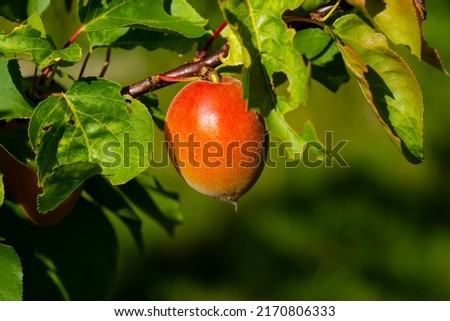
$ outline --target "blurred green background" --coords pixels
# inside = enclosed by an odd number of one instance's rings
[[[355,81],[351,81],[334,94],[313,81],[308,105],[288,116],[294,128],[301,129],[306,119],[311,119],[319,136],[323,138],[326,131],[332,131],[334,142],[348,140],[341,153],[350,167],[288,168],[267,168],[253,189],[240,200],[238,215],[231,205],[204,196],[189,188],[172,168],[149,169],[167,189],[179,192],[185,221],[171,238],[156,222],[144,217],[145,254],[139,253],[130,234],[116,218],[110,217],[118,234],[121,253],[118,278],[108,299],[119,300],[450,300],[450,145],[447,141],[450,134],[450,78],[410,56],[405,49],[398,48],[412,67],[423,90],[425,106],[425,161],[420,165],[410,165],[395,148],[365,101]],[[114,50],[110,69],[105,77],[126,85],[142,79],[151,74],[168,70],[190,59],[194,53],[181,57],[167,51],[147,52],[139,48],[132,51]],[[439,49],[443,60],[450,66],[449,27],[450,3],[445,1],[427,1],[428,18],[424,25],[425,36],[431,46]],[[47,30],[61,46],[77,27],[75,14],[70,18],[61,13],[65,8],[56,6],[44,14]],[[222,20],[215,1],[190,0],[200,13],[210,19],[211,28],[219,26]],[[182,84],[156,91],[161,108],[165,109]],[[98,75],[104,58],[104,51],[98,51],[90,61],[87,74]],[[70,71],[76,76],[79,68],[78,64]],[[162,134],[157,132],[157,142],[162,140]]]

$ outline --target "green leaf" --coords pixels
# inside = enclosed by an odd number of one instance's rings
[[[30,99],[40,101],[46,97],[42,97],[42,93],[46,93],[48,97],[51,93],[64,92],[68,89],[60,83],[65,80],[68,83],[72,83],[77,80],[66,71],[62,68],[54,68],[53,70],[58,77],[58,80],[52,79],[51,83],[45,82],[41,83],[33,76],[26,77],[22,79],[22,85],[24,92],[30,95]]]
[[[142,222],[136,213],[127,202],[127,200],[119,189],[118,187],[112,186],[103,178],[99,176],[96,176],[86,182],[85,186],[85,190],[90,196],[96,204],[106,208],[120,218],[120,219],[128,228],[133,236],[138,248],[142,253],[144,250],[144,243],[141,229],[142,227]]]
[[[0,95],[0,119],[15,118],[29,118],[33,112],[33,108],[30,102],[23,96],[22,92],[20,68],[18,62],[15,60],[9,60],[0,57],[0,91],[3,95]]]
[[[102,172],[101,166],[95,163],[83,162],[78,162],[65,165],[61,165],[53,169],[52,173],[46,178],[43,187],[44,192],[38,196],[38,210],[42,213],[46,213],[56,208],[84,183],[84,181],[93,176]]]
[[[2,209],[2,216],[5,211],[10,211],[15,217],[21,219],[23,223],[24,222],[28,222],[28,220],[26,216],[26,214],[22,206],[9,200],[10,199],[6,198],[5,197]],[[2,217],[0,214],[0,218]]]
[[[12,21],[19,22],[20,22],[27,19],[28,15],[26,10],[27,6],[28,0],[16,0],[14,1],[10,0],[12,1],[8,1],[5,3],[1,3],[0,6],[0,15]]]
[[[35,13],[40,14],[50,5],[50,0],[10,0],[5,3],[0,4],[0,15],[12,21],[19,22],[26,20],[30,16]]]
[[[325,6],[325,5],[330,3],[330,1],[328,0],[305,0],[303,4],[301,6],[296,12],[297,15],[304,15],[308,14],[321,7]]]
[[[119,250],[117,237],[114,228],[99,207],[81,197],[77,204],[69,215],[61,222],[54,226],[46,228],[36,227],[29,224],[23,219],[17,216],[7,208],[2,208],[0,218],[0,233],[15,250],[19,254],[24,272],[23,295],[24,300],[46,300],[50,301],[67,299],[76,300],[106,300],[114,286],[118,268]],[[0,268],[0,284],[4,281],[3,268]],[[0,254],[0,265],[4,262]],[[20,300],[18,296],[15,300]]]
[[[331,36],[325,33],[322,29],[314,28],[304,29],[297,32],[294,38],[294,44],[296,49],[312,63],[312,77],[330,90],[335,92],[339,89],[341,85],[349,80],[349,76],[346,70],[345,64],[340,53],[340,51],[336,43]]]
[[[156,30],[163,32],[169,31],[176,32],[190,38],[196,38],[202,36],[205,32],[204,26],[208,22],[200,16],[185,0],[176,0],[170,1],[170,7],[165,10],[163,0],[154,0],[150,1],[146,0],[89,0],[89,1],[79,1],[79,13],[80,19],[85,26],[85,31],[89,32],[126,27],[135,27],[147,29]]]
[[[5,239],[0,238],[0,301],[17,301],[22,300],[22,280],[23,276],[21,263],[19,258],[14,249],[10,246],[1,243]]]
[[[244,58],[243,55],[247,51],[241,46],[242,41],[241,41],[236,33],[232,31],[228,24],[223,30],[220,35],[227,39],[230,46],[228,54],[226,58],[222,58],[223,64],[217,68],[218,70],[222,68],[226,68],[228,66],[239,66],[244,64],[244,61],[250,62],[252,58],[248,57]]]
[[[191,51],[194,45],[198,41],[195,39],[187,38],[177,33],[159,32],[148,30],[133,28],[118,28],[111,30],[103,30],[89,33],[90,41],[93,48],[97,47],[110,46],[116,48],[122,48],[128,50],[134,49],[135,47],[140,46],[150,51],[152,51],[163,48],[180,54],[185,54]]]
[[[416,12],[415,4],[415,0],[372,0],[368,1],[364,0],[349,0],[348,2],[360,9],[373,22],[377,29],[386,35],[390,40],[396,44],[402,44],[408,46],[413,54],[420,58],[421,54],[421,31],[419,19]]]
[[[423,60],[448,75],[445,69],[442,61],[437,50],[429,47],[423,36],[422,29],[422,25],[424,18],[422,9],[416,0],[348,0],[349,3],[355,6],[363,12],[366,17],[368,17],[378,30],[385,34],[393,43],[407,46],[411,51],[412,54]]]
[[[58,269],[53,261],[49,258],[41,254],[37,253],[36,253],[35,257],[37,261],[42,264],[42,268],[44,269],[47,276],[49,278],[56,288],[60,293],[63,299],[67,301],[70,300],[70,296],[63,282],[58,274]]]
[[[161,110],[159,107],[159,101],[156,95],[152,92],[146,94],[139,97],[138,96],[139,101],[145,105],[149,111],[152,117],[153,121],[159,130],[163,132],[164,131],[166,114],[165,111]]]
[[[51,172],[55,166],[66,165],[81,162],[94,163],[101,166],[102,174],[114,185],[125,183],[135,177],[149,166],[152,149],[153,129],[153,122],[145,106],[130,96],[122,97],[120,93],[120,85],[103,79],[87,78],[74,83],[68,91],[48,98],[39,104],[32,116],[29,129],[30,138],[33,148],[37,155],[38,172],[40,185]]]
[[[99,207],[81,198],[74,209],[66,219],[52,228],[34,228],[31,232],[31,239],[27,245],[32,247],[33,251],[30,255],[27,278],[28,282],[24,284],[26,299],[33,300],[39,299],[44,300],[66,299],[77,300],[104,300],[110,292],[116,276],[119,252],[116,236],[113,228]],[[38,268],[36,272],[33,268]]]
[[[242,48],[244,96],[248,99],[249,108],[256,109],[265,117],[268,130],[273,134],[291,146],[287,149],[289,157],[294,157],[303,151],[306,142],[286,122],[283,115],[297,108],[306,102],[309,87],[310,67],[306,65],[301,55],[294,47],[295,30],[288,28],[282,19],[284,11],[298,8],[303,2],[302,0],[292,1],[272,1],[251,0],[243,1],[233,0],[225,2],[221,2],[221,8],[229,25],[233,31]],[[277,91],[275,87],[281,84],[284,89]]]
[[[339,38],[338,44],[348,68],[358,81],[365,96],[373,110],[383,125],[396,146],[402,151],[407,160],[413,163],[420,163],[423,159],[423,99],[421,90],[411,70],[401,57],[389,48],[387,40],[384,35],[378,33],[355,14],[349,14],[336,20],[333,31]]]
[[[50,4],[51,1],[49,0],[29,0],[27,8],[28,16],[30,16],[35,13],[39,14],[39,15],[45,11]]]
[[[318,157],[322,159],[325,155],[323,148],[319,147],[320,143],[319,143],[314,129],[312,123],[308,121],[305,125],[304,131],[297,133],[293,128],[289,126],[285,118],[277,110],[272,110],[270,114],[266,119],[267,126],[270,130],[270,133],[283,140],[284,147],[288,155],[288,159],[301,159],[302,155],[306,148],[313,147]]]
[[[231,28],[240,35],[240,39],[247,53],[243,53],[245,68],[244,72],[245,84],[249,82],[250,87],[245,87],[246,91],[250,88],[249,104],[250,108],[260,108],[259,104],[262,95],[266,97],[261,100],[277,104],[276,108],[283,114],[295,109],[301,104],[306,102],[308,90],[310,69],[305,64],[300,54],[295,50],[293,42],[295,31],[288,28],[282,19],[283,14],[286,10],[298,8],[303,2],[302,0],[292,1],[270,1],[250,0],[244,1],[233,0],[221,3],[221,8]],[[272,91],[255,91],[251,83],[256,78],[261,78],[266,83],[265,87],[269,88],[274,86],[274,74],[284,74],[288,82],[287,91],[289,95],[274,97]],[[265,72],[261,74],[261,66]],[[272,109],[274,105],[267,108]]]
[[[28,129],[27,125],[15,121],[11,121],[16,124],[8,123],[5,127],[11,124],[16,127],[9,130],[0,130],[0,145],[4,147],[8,153],[21,163],[31,168],[34,168],[34,164],[35,156],[34,152],[31,147],[28,136]]]
[[[88,33],[91,48],[104,47],[112,46],[117,47],[121,47],[113,45],[127,34],[132,28],[126,27],[122,28],[110,29],[94,31]]]
[[[42,69],[57,62],[64,67],[79,61],[82,57],[81,47],[77,44],[73,44],[66,48],[61,50],[57,50],[55,45],[52,40],[45,32],[44,27],[40,18],[37,14],[34,14],[22,25],[16,28],[9,35],[0,35],[0,57],[3,56],[7,58],[19,58],[30,60],[37,64],[38,67]]]
[[[176,226],[182,222],[182,216],[178,194],[166,191],[153,176],[145,172],[139,176],[126,184],[119,186],[120,190],[127,199],[127,200],[137,211],[154,219],[168,231],[172,235]]]

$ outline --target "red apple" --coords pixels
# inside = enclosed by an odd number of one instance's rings
[[[176,169],[187,183],[196,190],[207,195],[234,203],[254,185],[263,170],[266,152],[267,138],[264,122],[261,116],[254,111],[247,110],[246,102],[243,98],[242,83],[236,79],[224,77],[221,82],[212,82],[204,80],[195,81],[185,86],[175,97],[171,103],[167,113],[165,125],[165,137],[168,144],[169,155]]]

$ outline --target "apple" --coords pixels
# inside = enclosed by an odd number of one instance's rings
[[[36,171],[24,165],[18,161],[12,156],[2,147],[0,147],[0,166],[3,176],[5,195],[22,207],[29,221],[37,226],[50,226],[58,223],[68,216],[68,215],[79,199],[82,189],[80,188],[73,193],[59,206],[54,210],[44,214],[40,213],[37,208],[37,196],[43,192],[38,185],[38,179]],[[14,128],[18,124],[7,124],[8,130]],[[5,132],[5,126],[1,129]]]
[[[170,158],[176,169],[185,181],[193,188],[203,194],[236,204],[238,199],[252,187],[260,176],[264,167],[267,147],[267,134],[263,118],[253,110],[247,110],[247,103],[243,98],[242,82],[232,78],[225,77],[219,82],[213,82],[205,80],[199,80],[188,84],[175,96],[168,109],[165,124],[165,138],[168,144],[168,150]]]

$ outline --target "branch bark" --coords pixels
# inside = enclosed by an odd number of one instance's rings
[[[201,77],[205,75],[208,71],[217,67],[222,64],[222,58],[227,58],[229,51],[229,45],[227,42],[221,49],[209,56],[197,61],[190,62],[162,74],[152,75],[143,80],[125,87],[121,91],[122,95],[128,94],[133,97],[137,97],[158,89],[171,85],[176,82],[164,81],[161,76],[168,78],[178,78]]]

